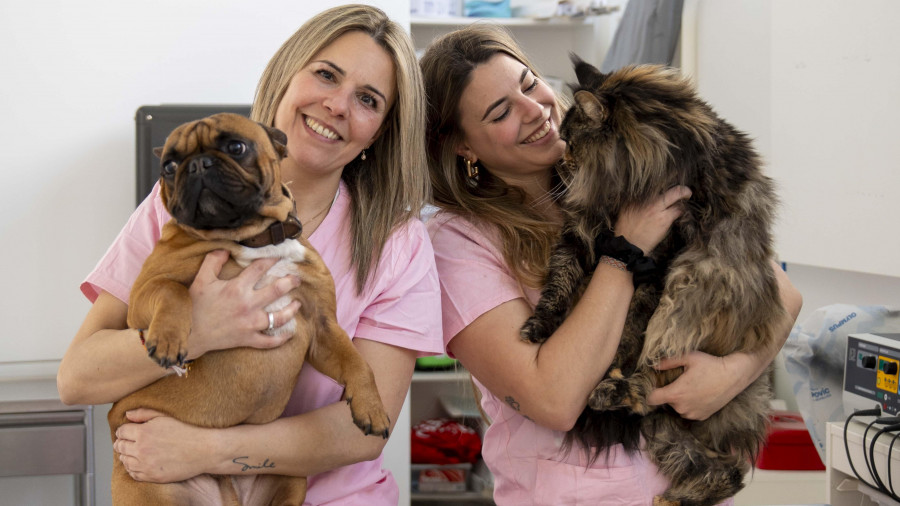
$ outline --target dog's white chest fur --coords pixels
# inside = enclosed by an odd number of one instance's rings
[[[265,258],[280,258],[257,283],[254,288],[259,289],[267,286],[277,279],[289,275],[294,275],[300,277],[300,272],[296,264],[305,260],[307,250],[297,239],[288,239],[277,245],[270,245],[258,248],[243,247],[240,252],[234,256],[235,260],[241,267],[245,268],[254,260]],[[292,300],[291,295],[284,295],[266,307],[265,310],[271,312],[279,311],[288,305]],[[287,323],[267,333],[271,335],[293,334],[297,328],[294,319],[290,319]]]

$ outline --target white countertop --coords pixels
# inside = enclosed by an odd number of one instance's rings
[[[44,400],[54,400],[58,401],[59,397],[56,382],[56,376],[60,361],[40,361],[36,362],[0,363],[0,402]]]

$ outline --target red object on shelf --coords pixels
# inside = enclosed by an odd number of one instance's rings
[[[770,422],[766,443],[761,449],[756,464],[757,469],[776,470],[825,470],[824,466],[800,414],[796,412],[786,411],[774,411],[769,414]]]
[[[476,462],[481,450],[481,440],[476,431],[469,427],[453,420],[441,418],[424,420],[412,427],[411,436],[411,462],[415,464],[448,464],[471,463]]]

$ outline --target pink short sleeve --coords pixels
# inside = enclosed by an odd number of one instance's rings
[[[507,268],[501,253],[492,240],[478,228],[464,219],[445,213],[439,213],[426,224],[432,241],[440,281],[444,342],[445,348],[452,338],[481,315],[503,303],[518,298],[527,298],[516,279]]]
[[[419,356],[438,354],[443,352],[441,340],[441,320],[440,291],[433,250],[423,223],[417,220],[412,220],[394,232],[384,248],[381,259],[374,274],[374,278],[369,284],[378,294],[361,313],[355,336],[418,351]]]
[[[80,286],[82,293],[93,303],[101,291],[105,290],[127,304],[131,287],[140,272],[144,262],[160,238],[162,226],[169,221],[170,217],[162,204],[159,194],[159,184],[157,183],[151,192],[132,214],[124,227],[90,274]]]

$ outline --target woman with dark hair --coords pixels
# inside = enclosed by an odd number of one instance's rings
[[[493,25],[474,24],[433,41],[421,60],[428,101],[427,145],[434,203],[440,209],[428,223],[441,282],[445,348],[471,373],[490,424],[484,435],[482,454],[495,479],[494,500],[499,505],[629,504],[647,505],[668,486],[642,452],[629,452],[617,444],[591,459],[591,448],[565,446],[567,431],[573,428],[587,405],[588,395],[607,371],[621,336],[634,288],[631,273],[610,264],[599,264],[579,302],[559,329],[541,346],[522,341],[518,332],[537,302],[550,255],[563,220],[556,201],[562,189],[556,168],[566,149],[558,133],[564,105],[506,31]],[[669,404],[685,418],[704,419],[719,409],[762,373],[778,352],[777,348],[758,355],[736,353],[722,358],[698,353],[662,362],[661,368],[685,367],[679,380],[650,394],[651,404]],[[620,214],[614,231],[645,252],[652,251],[681,213],[679,202],[691,196],[687,187],[674,187],[648,205]],[[790,316],[781,323],[785,340],[800,309],[800,295],[774,264],[783,302]]]

